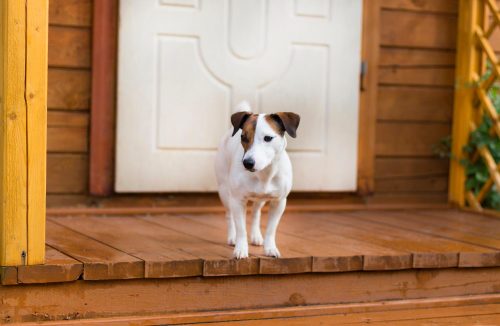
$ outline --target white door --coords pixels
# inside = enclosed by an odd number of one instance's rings
[[[221,137],[229,128],[232,108],[243,99],[249,101],[256,112],[294,111],[302,116],[297,139],[289,139],[288,151],[294,167],[294,190],[309,191],[347,191],[356,189],[358,114],[358,82],[359,78],[362,0],[120,0],[116,190],[121,192],[212,191],[216,189],[213,167],[215,152]]]

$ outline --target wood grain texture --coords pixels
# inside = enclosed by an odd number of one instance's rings
[[[83,68],[90,68],[90,56],[91,48],[90,44],[91,34],[90,29],[84,28],[73,28],[61,26],[51,26],[49,30],[49,52],[48,63],[50,67]]]
[[[27,134],[27,202],[28,207],[27,214],[27,264],[43,264],[45,260],[45,225],[46,193],[47,111],[47,75],[48,53],[48,0],[27,0],[26,5],[26,87],[27,124],[26,128]]]
[[[45,264],[41,265],[27,266],[18,266],[18,283],[22,284],[45,283],[68,282],[77,280],[83,274],[83,264],[80,262],[62,253],[51,247],[47,246],[45,252],[46,252],[45,259]]]
[[[127,316],[111,318],[101,318],[81,319],[74,321],[65,321],[69,325],[88,325],[92,324],[107,325],[119,325],[126,323],[137,325],[163,324],[174,325],[192,323],[241,321],[241,322],[267,319],[306,317],[330,315],[364,314],[368,313],[387,312],[387,313],[413,309],[418,310],[422,309],[435,308],[462,307],[465,309],[472,306],[487,305],[494,305],[499,303],[499,296],[495,294],[479,295],[455,297],[447,297],[431,299],[416,299],[361,303],[352,303],[287,307],[253,309],[221,311],[214,311],[170,314],[166,314],[151,316]],[[49,322],[45,324],[52,325],[57,322]],[[32,325],[31,322],[26,325]]]
[[[90,140],[91,146],[90,155],[89,190],[92,195],[104,196],[109,195],[113,192],[115,139],[115,104],[116,94],[118,19],[118,0],[112,0],[107,1],[94,1],[93,35],[92,46],[93,50],[92,89],[91,130]]]
[[[27,207],[28,203],[27,192],[28,175],[27,154],[27,110],[25,98],[26,82],[26,9],[24,2],[10,0],[2,2],[0,9],[1,56],[0,65],[0,96],[2,98],[0,110],[0,196],[3,200],[0,209],[0,266],[26,264],[27,240]]]
[[[48,109],[60,109],[87,110],[90,106],[90,72],[85,70],[73,70],[67,69],[51,68],[48,72]]]
[[[297,307],[305,304],[310,305],[380,301],[389,300],[426,298],[430,299],[462,295],[472,295],[493,293],[497,290],[500,274],[498,268],[474,269],[415,270],[387,272],[360,272],[258,276],[236,276],[232,277],[128,280],[123,282],[110,281],[94,282],[78,281],[60,285],[56,284],[43,286],[31,285],[3,287],[0,293],[0,299],[3,304],[0,313],[0,320],[4,321],[7,317],[11,322],[28,321],[60,320],[66,318],[85,318],[130,316],[139,312],[143,315],[151,314],[182,313],[205,311],[260,308]],[[40,306],[40,302],[50,302],[51,305]],[[22,301],[12,299],[23,297]],[[81,323],[79,319],[72,323]],[[362,312],[367,308],[360,307]]]
[[[49,153],[47,160],[47,193],[52,194],[83,194],[87,193],[88,159],[87,155],[73,154],[61,154]]]
[[[377,101],[377,119],[381,120],[410,121],[419,121],[427,123],[433,121],[451,122],[451,118],[453,109],[453,90],[449,89],[433,88],[422,88],[398,86],[381,86],[379,89],[379,95]]]
[[[419,86],[427,86],[446,87],[451,88],[454,84],[454,69],[446,67],[442,68],[430,67],[432,68],[396,67],[379,67],[379,84],[384,85]]]
[[[386,47],[382,47],[380,50],[380,56],[379,65],[385,67],[415,67],[413,68],[422,67],[454,67],[455,63],[455,51],[451,50],[422,49]]]
[[[397,9],[401,9],[422,12],[428,12],[449,13],[453,14],[458,12],[458,0],[426,0],[422,1],[408,0],[382,0],[382,8]]]
[[[0,284],[3,285],[16,285],[17,283],[17,267],[13,266],[4,266],[0,267]]]
[[[469,129],[472,113],[472,105],[475,94],[475,90],[469,86],[473,81],[474,75],[480,71],[482,56],[483,56],[475,45],[474,26],[481,26],[484,22],[484,11],[480,2],[476,1],[464,1],[460,0],[458,29],[456,69],[455,76],[456,82],[454,100],[454,106],[453,125],[451,136],[453,140],[451,147],[451,153],[457,159],[450,162],[449,193],[449,200],[454,203],[460,206],[464,206],[465,202],[465,172],[464,167],[460,162],[464,157],[463,147],[467,142],[469,135]]]
[[[49,152],[60,152],[83,153],[88,152],[88,139],[89,115],[87,112],[73,111],[60,111],[52,110],[48,112],[48,140],[47,148]]]
[[[144,278],[144,261],[143,261],[95,240],[80,233],[72,230],[50,220],[47,220],[47,244],[61,252],[83,263],[84,264],[83,277],[84,280],[99,280],[140,278]]]
[[[372,193],[374,189],[374,157],[375,131],[377,111],[378,81],[379,49],[380,20],[379,15],[380,8],[379,0],[373,1],[365,1],[363,4],[363,20],[362,43],[362,59],[366,65],[366,69],[365,76],[362,77],[361,84],[359,112],[359,128],[357,180],[357,192],[363,195],[368,195]]]
[[[407,11],[381,10],[381,45],[415,48],[455,49],[456,45],[456,38],[457,18],[453,15],[440,15]]]
[[[226,257],[216,254],[210,246],[200,244],[197,256],[191,253],[191,248],[196,247],[197,239],[187,235],[160,228],[153,224],[142,221],[135,217],[109,217],[103,218],[89,217],[90,220],[69,217],[54,220],[58,223],[120,250],[145,261],[145,278],[152,278],[199,276],[203,274],[203,261],[201,257],[217,257],[219,260]],[[122,237],[126,232],[133,232],[133,237]],[[92,227],[99,224],[99,228]]]
[[[376,143],[376,154],[379,156],[391,156],[430,157],[435,155],[433,152],[433,146],[439,143],[441,139],[450,134],[450,125],[441,123],[432,124],[424,123],[414,123],[380,122],[377,124]]]
[[[92,14],[92,0],[50,0],[49,7],[49,21],[51,25],[76,26],[82,26],[86,27],[91,26]]]

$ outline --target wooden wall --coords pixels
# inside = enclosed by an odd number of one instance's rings
[[[91,0],[50,0],[49,7],[49,57],[48,86],[48,178],[47,182],[48,206],[58,203],[62,200],[69,204],[82,199],[83,195],[87,194],[88,184],[88,134],[89,128],[91,48],[91,21],[92,5]]]
[[[410,197],[435,201],[445,201],[447,196],[448,170],[448,161],[435,157],[431,149],[441,138],[450,134],[453,99],[454,69],[458,0],[380,0],[380,35],[379,90],[377,106],[375,178],[375,196],[382,199],[399,200]]]
[[[446,201],[448,162],[434,157],[431,146],[450,133],[452,105],[457,14],[458,0],[380,0],[380,40],[379,89],[376,130],[375,199],[381,201],[418,200]],[[48,202],[50,206],[88,202],[88,150],[90,91],[90,50],[92,0],[50,0],[49,63]]]

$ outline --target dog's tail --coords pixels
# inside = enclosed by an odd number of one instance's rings
[[[251,112],[251,107],[249,103],[250,102],[243,100],[245,101],[240,102],[235,108],[234,112]]]

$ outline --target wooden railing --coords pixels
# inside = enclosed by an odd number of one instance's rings
[[[0,266],[36,264],[44,263],[45,256],[45,207],[46,157],[47,55],[48,33],[48,0],[2,0],[0,4]]]
[[[474,153],[465,153],[463,149],[468,142],[470,133],[474,131],[486,115],[492,123],[489,133],[493,137],[500,137],[500,122],[497,111],[488,94],[490,90],[500,79],[500,63],[491,43],[492,34],[500,29],[500,15],[496,0],[460,0],[459,11],[457,54],[455,104],[453,120],[452,143],[452,153],[449,194],[451,201],[461,206],[468,205],[476,210],[482,210],[482,202],[494,184],[498,192],[500,188],[500,164],[497,164],[487,146],[480,146],[474,149]],[[462,162],[467,156],[470,161],[482,160],[488,169],[489,177],[480,190],[473,192],[465,188],[466,178],[465,169]],[[488,75],[485,75],[488,66]]]

